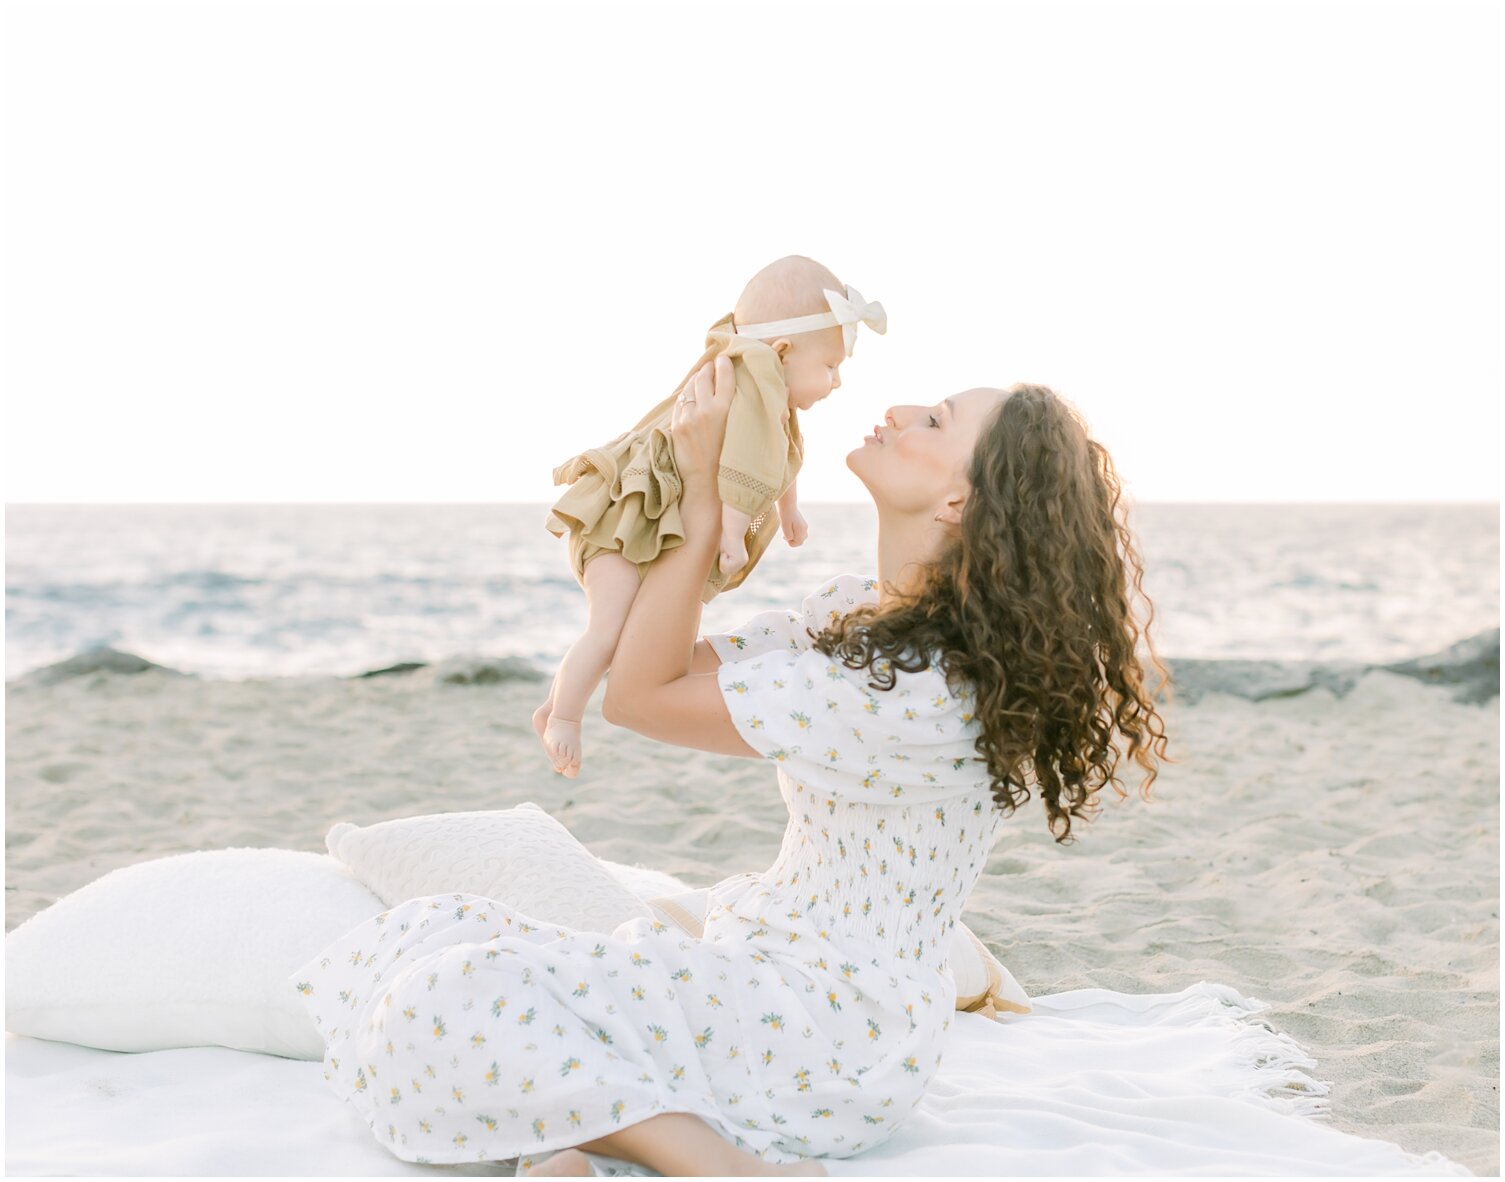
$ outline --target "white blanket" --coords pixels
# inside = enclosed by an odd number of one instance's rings
[[[1255,1016],[1260,1006],[1221,986],[1201,983],[1176,994],[1132,995],[1091,988],[1034,998],[1034,1012],[998,1020],[958,1013],[932,1092],[886,1144],[852,1158],[824,1160],[831,1175],[1402,1175],[1466,1175],[1470,1172],[1438,1154],[1410,1156],[1391,1143],[1342,1134],[1319,1120],[1327,1088],[1306,1073],[1315,1066],[1290,1039],[1266,1029]],[[399,1161],[378,1144],[356,1112],[328,1089],[321,1064],[211,1047],[123,1054],[6,1035],[6,1169],[10,1175],[285,1175],[512,1174],[514,1162],[428,1168]]]

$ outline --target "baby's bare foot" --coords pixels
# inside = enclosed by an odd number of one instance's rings
[[[541,742],[545,740],[545,732],[547,724],[552,712],[552,698],[538,708],[532,716],[532,725]]]
[[[568,778],[575,778],[579,772],[583,753],[580,722],[561,719],[557,716],[550,716],[543,734],[543,741],[556,772]]]
[[[748,560],[748,555],[745,545],[734,549],[723,547],[719,555],[719,566],[720,572],[724,577],[729,578],[743,568]]]

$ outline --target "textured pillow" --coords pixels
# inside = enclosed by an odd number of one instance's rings
[[[17,1034],[116,1051],[141,1051],[211,1045],[305,1059],[321,1059],[325,1046],[309,1016],[285,978],[345,932],[382,910],[382,901],[334,859],[320,854],[278,849],[235,848],[175,855],[114,870],[29,918],[6,936],[6,1029]]]
[[[609,932],[630,918],[651,916],[651,911],[562,825],[536,804],[529,802],[507,810],[434,814],[387,821],[364,827],[339,822],[327,834],[326,847],[389,906],[411,898],[454,892],[475,894],[502,902],[530,917],[580,930]]]

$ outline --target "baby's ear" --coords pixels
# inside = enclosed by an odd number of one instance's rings
[[[787,338],[778,338],[769,343],[779,357],[781,361],[785,360],[787,353],[793,348],[793,343]]]

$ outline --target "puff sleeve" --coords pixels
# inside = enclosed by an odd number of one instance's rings
[[[724,633],[706,633],[703,637],[723,662],[735,661],[773,651],[802,652],[810,647],[811,639],[806,628],[817,633],[830,622],[860,605],[878,602],[877,579],[851,574],[843,574],[823,584],[804,599],[801,610],[773,609],[758,613],[733,631]]]
[[[974,746],[978,732],[970,689],[953,690],[938,665],[910,673],[895,669],[896,683],[890,691],[873,687],[873,671],[852,668],[807,646],[802,649],[772,649],[721,665],[717,680],[735,728],[750,747],[780,765],[780,772],[819,794],[901,806],[939,800],[988,786],[986,767]]]

